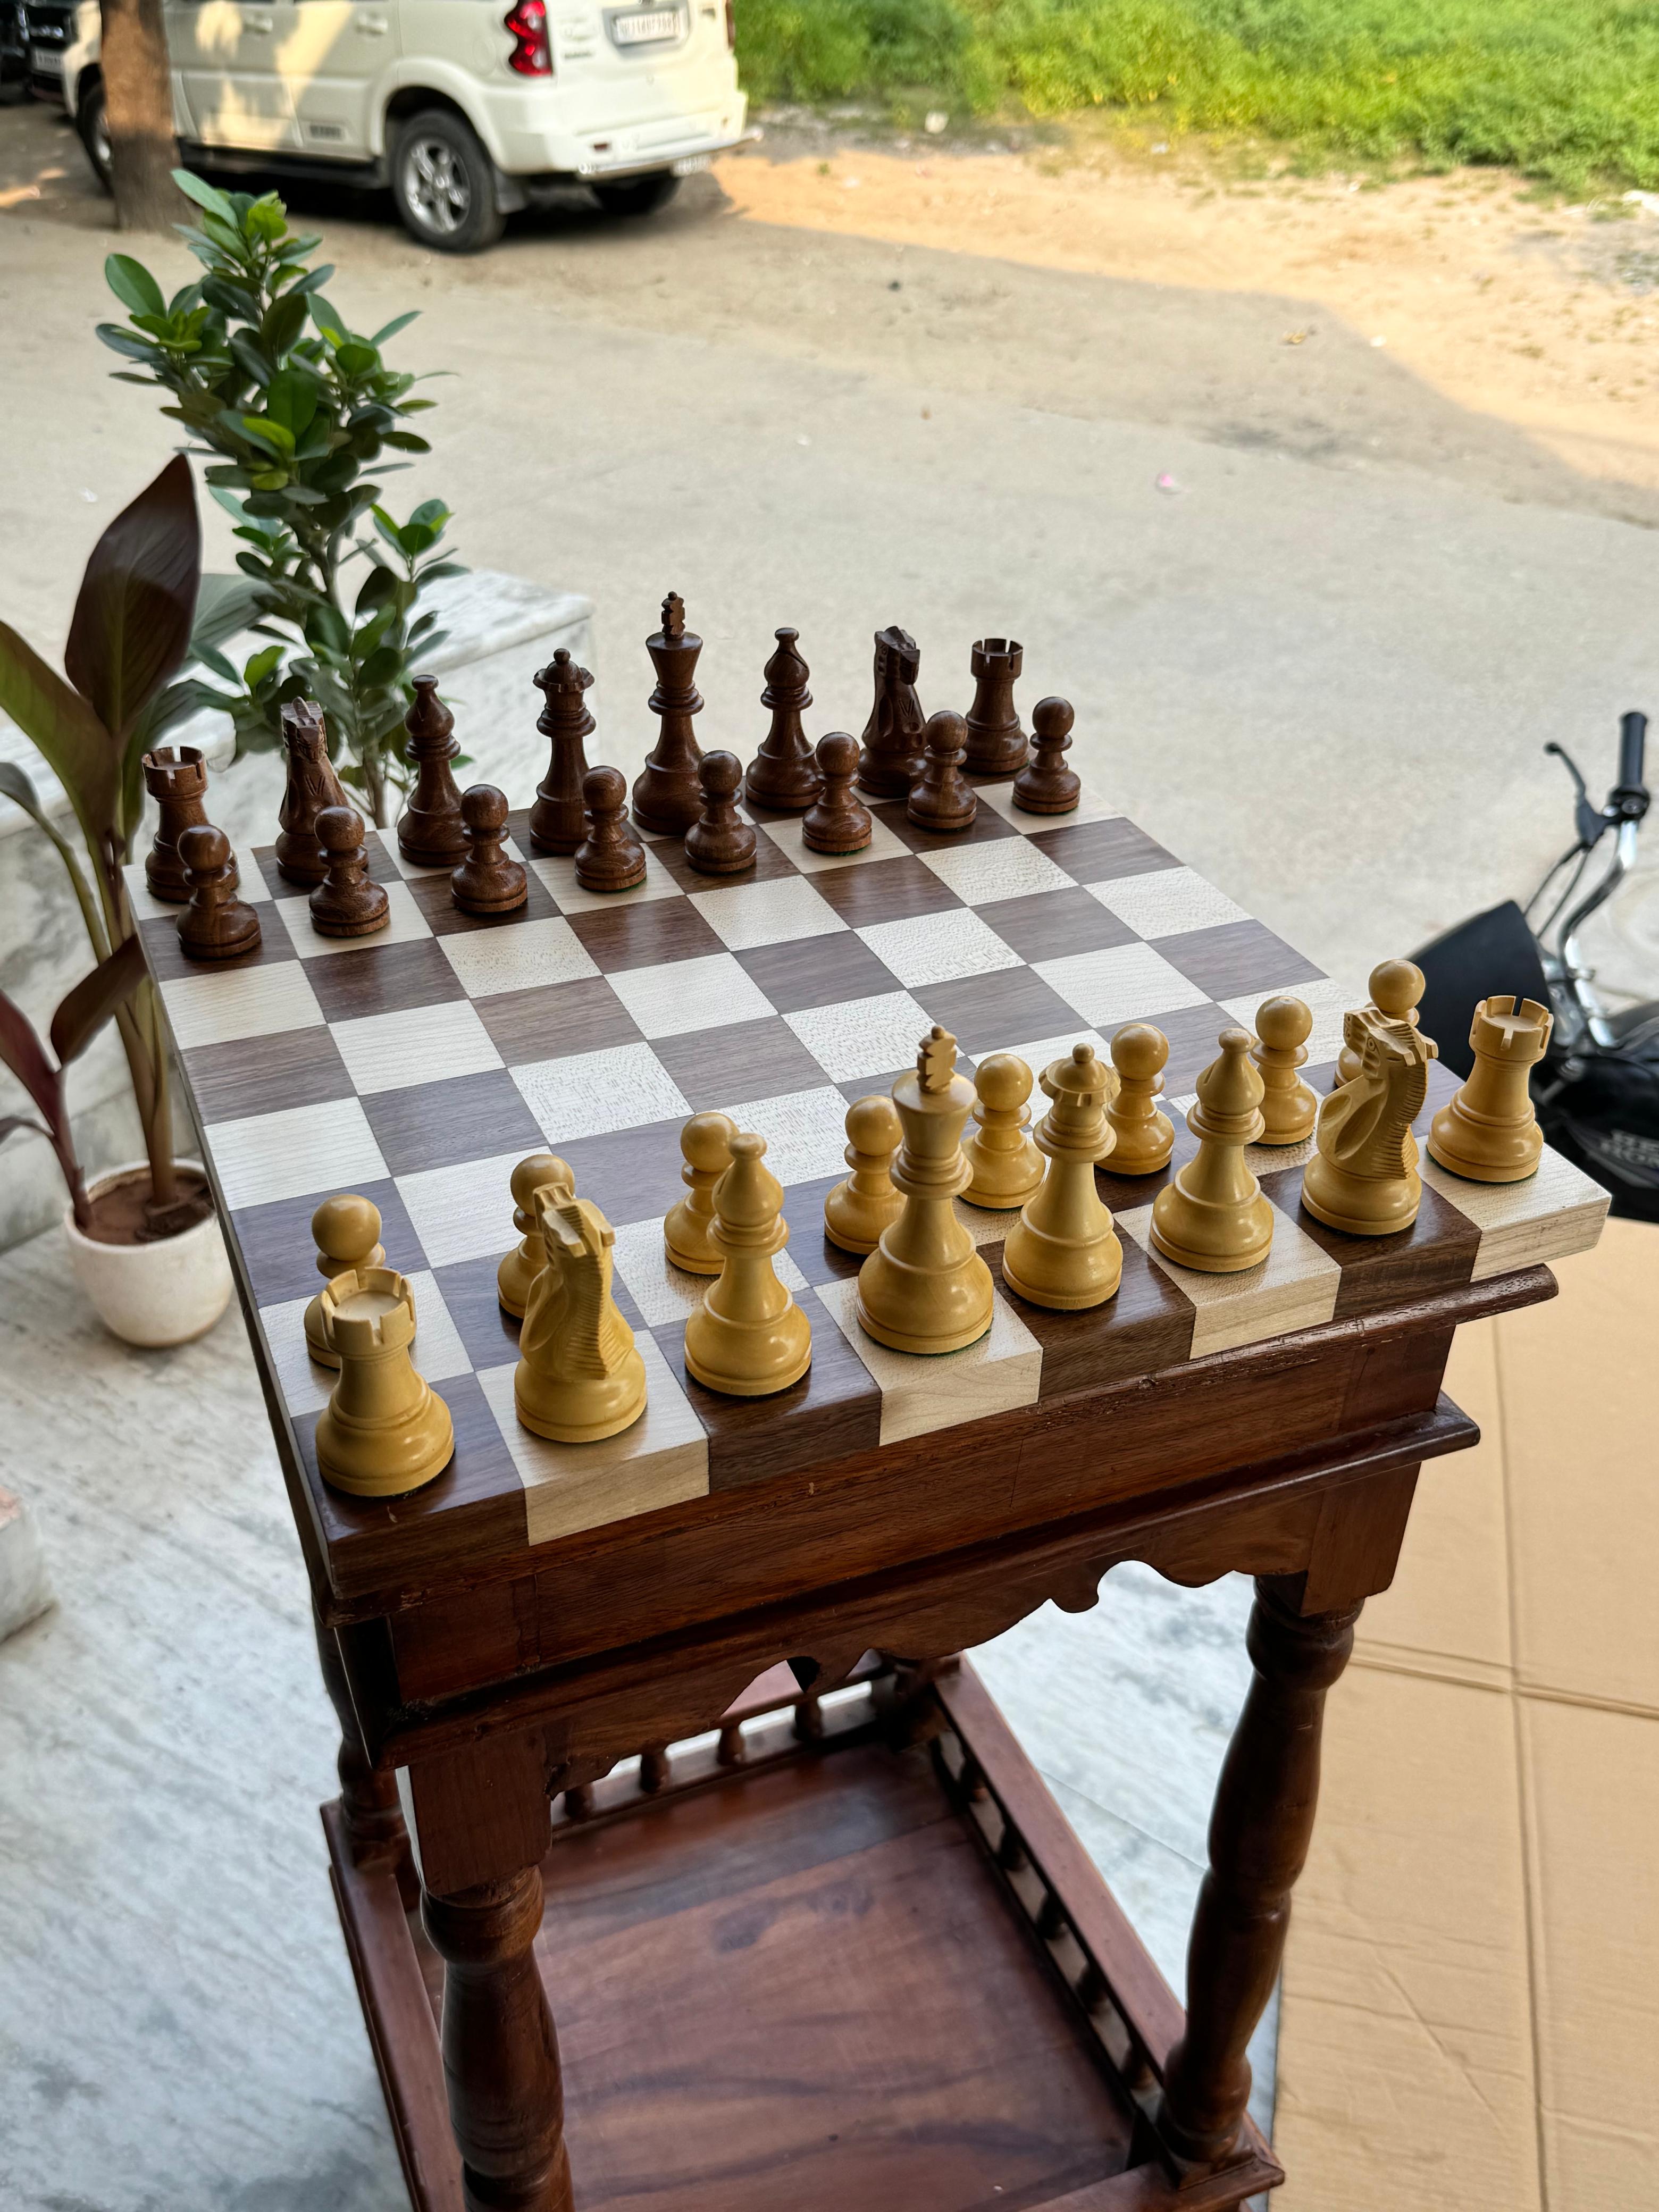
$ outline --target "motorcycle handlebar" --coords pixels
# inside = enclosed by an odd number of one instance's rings
[[[1621,716],[1619,770],[1619,784],[1623,788],[1633,790],[1643,787],[1644,780],[1644,763],[1647,718],[1644,713],[1631,711]]]

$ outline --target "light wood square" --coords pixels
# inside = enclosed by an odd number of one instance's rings
[[[882,1392],[880,1443],[885,1444],[1036,1402],[1039,1390],[1042,1355],[1040,1343],[1005,1299],[996,1296],[991,1328],[978,1342],[957,1352],[932,1356],[908,1354],[890,1349],[866,1335],[856,1320],[857,1280],[849,1278],[816,1285],[816,1292]]]
[[[1151,1242],[1152,1208],[1150,1205],[1121,1212],[1115,1217],[1119,1231],[1132,1237],[1196,1309],[1191,1358],[1322,1324],[1333,1319],[1341,1272],[1340,1265],[1280,1210],[1273,1207],[1273,1238],[1267,1258],[1252,1269],[1231,1274],[1208,1274],[1178,1265],[1157,1250]]]

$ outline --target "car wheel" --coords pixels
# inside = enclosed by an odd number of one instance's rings
[[[597,201],[605,212],[617,216],[637,216],[653,214],[669,204],[679,188],[680,179],[666,170],[642,177],[611,183],[595,183],[591,188]]]
[[[437,251],[458,253],[477,252],[497,240],[505,220],[497,204],[493,164],[478,138],[461,118],[444,109],[420,112],[400,127],[395,144],[392,180],[394,200],[404,225],[418,242]]]
[[[100,81],[82,91],[77,107],[75,125],[94,173],[106,192],[112,191],[110,141],[104,89]]]

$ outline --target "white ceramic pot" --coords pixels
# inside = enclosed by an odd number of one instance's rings
[[[222,1315],[232,1294],[232,1276],[218,1218],[214,1212],[178,1236],[137,1244],[111,1244],[84,1237],[67,1210],[64,1223],[74,1275],[106,1326],[122,1340],[140,1346],[163,1347],[185,1343],[205,1333]],[[113,1170],[88,1187],[93,1198],[129,1176],[149,1174],[146,1163],[135,1163]],[[179,1162],[181,1167],[200,1167],[197,1163]]]

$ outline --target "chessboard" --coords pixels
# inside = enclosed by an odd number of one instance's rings
[[[1424,1157],[1421,1213],[1401,1236],[1360,1240],[1323,1227],[1298,1206],[1305,1147],[1253,1149],[1249,1159],[1276,1212],[1270,1257],[1245,1274],[1199,1275],[1150,1248],[1152,1200],[1194,1148],[1182,1115],[1224,1026],[1252,1026],[1261,998],[1293,991],[1313,1009],[1308,1079],[1328,1088],[1346,1007],[1360,1002],[1103,799],[1058,818],[1019,812],[1008,784],[976,779],[981,803],[971,830],[949,837],[917,830],[900,801],[876,806],[869,848],[835,858],[805,849],[799,820],[761,812],[758,862],[735,883],[696,875],[675,838],[647,840],[645,882],[620,895],[580,890],[570,860],[535,856],[522,812],[510,817],[514,853],[530,865],[529,903],[505,917],[469,917],[452,903],[447,874],[404,862],[391,833],[368,835],[372,873],[389,891],[390,925],[368,939],[324,938],[265,849],[240,855],[242,890],[264,921],[257,952],[207,969],[181,955],[176,915],[128,872],[145,949],[170,1024],[249,1315],[343,1596],[359,1546],[366,1562],[387,1531],[463,1570],[612,1522],[855,1457],[905,1440],[1391,1307],[1585,1249],[1599,1234],[1607,1194],[1548,1151],[1535,1178],[1504,1187],[1460,1181]],[[1037,1069],[1085,1038],[1104,1058],[1111,1031],[1128,1020],[1155,1023],[1170,1042],[1164,1089],[1178,1139],[1169,1169],[1139,1179],[1098,1173],[1124,1244],[1121,1291],[1080,1314],[1038,1309],[1005,1288],[996,1266],[1012,1215],[957,1206],[997,1279],[994,1324],[969,1349],[931,1359],[887,1350],[861,1333],[854,1315],[857,1260],[824,1238],[822,1201],[842,1175],[847,1104],[890,1085],[935,1022],[958,1038],[965,1071],[988,1052],[1013,1050]],[[319,1282],[308,1219],[323,1197],[358,1191],[380,1208],[386,1258],[414,1286],[416,1366],[451,1407],[457,1450],[444,1474],[415,1495],[384,1502],[342,1497],[318,1477],[313,1437],[333,1377],[308,1359],[301,1317]],[[635,1426],[598,1443],[544,1443],[515,1419],[516,1325],[496,1304],[495,1267],[514,1240],[508,1176],[521,1156],[550,1148],[615,1227],[616,1294],[647,1364],[649,1407]],[[705,1285],[666,1262],[661,1217],[682,1193],[679,1129],[687,1115],[712,1109],[764,1135],[792,1234],[778,1267],[813,1326],[813,1364],[797,1385],[764,1400],[721,1397],[688,1376],[684,1324]],[[1437,1065],[1418,1134],[1455,1084]]]

